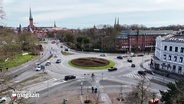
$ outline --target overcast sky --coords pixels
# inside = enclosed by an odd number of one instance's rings
[[[28,25],[29,21],[29,10],[31,6],[34,23],[37,26],[53,26],[55,20],[58,27],[77,28],[82,28],[91,27],[95,25],[103,24],[107,24],[114,25],[115,17],[119,17],[120,23],[121,25],[125,24],[129,25],[134,24],[141,24],[149,27],[152,26],[175,25],[179,24],[184,25],[184,0],[3,0],[3,8],[6,13],[6,18],[3,23],[7,26],[18,27],[20,23],[23,27]]]

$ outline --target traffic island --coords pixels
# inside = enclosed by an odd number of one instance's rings
[[[108,60],[103,58],[91,57],[85,57],[83,58],[79,58],[70,60],[68,63],[70,65],[74,67],[85,69],[105,69],[111,67],[113,67],[115,64],[116,63],[111,60]]]

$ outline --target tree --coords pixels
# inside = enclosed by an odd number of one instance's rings
[[[184,83],[184,78],[182,79],[181,79],[177,81],[174,83],[170,83],[167,85],[168,89],[167,91],[160,91],[161,95],[162,95],[161,100],[163,102],[165,103],[163,104],[184,104],[184,85],[183,87]]]
[[[133,88],[133,89],[127,96],[125,100],[129,103],[127,104],[147,104],[149,96],[150,96],[150,92],[148,91],[149,85],[147,85],[146,79],[143,75],[143,79],[140,80],[137,86]]]
[[[2,2],[4,0],[1,0],[0,3],[0,19],[4,19],[5,15],[5,12],[3,11]]]

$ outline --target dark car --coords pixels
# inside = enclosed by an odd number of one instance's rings
[[[135,67],[135,64],[132,64],[131,67]]]
[[[61,59],[57,59],[56,62],[57,63],[61,63]]]
[[[116,67],[112,67],[107,70],[109,71],[116,71],[118,69]]]
[[[68,51],[67,47],[65,50],[66,51]]]
[[[146,70],[145,72],[149,74],[154,75],[154,72],[151,70]]]
[[[60,46],[60,48],[63,48],[63,46]]]
[[[47,66],[51,65],[51,62],[49,61],[48,60],[45,64],[45,66]]]
[[[140,75],[144,75],[145,77],[146,73],[145,71],[138,71],[139,76]]]
[[[75,79],[77,77],[73,75],[68,75],[64,77],[64,80],[68,80]]]
[[[117,59],[123,59],[123,57],[121,56],[117,56]]]
[[[127,62],[132,62],[132,60],[130,59],[128,59]]]

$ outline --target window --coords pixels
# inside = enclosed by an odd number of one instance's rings
[[[180,57],[180,63],[184,62],[183,61],[183,57]]]
[[[181,48],[180,52],[183,53],[184,53],[184,47],[181,47]]]
[[[178,74],[181,74],[182,68],[180,65],[178,68]]]
[[[167,46],[165,46],[164,48],[165,52],[167,50]]]
[[[178,47],[175,47],[175,52],[178,52]]]
[[[176,65],[173,65],[173,69],[172,72],[175,72],[176,68]]]
[[[177,56],[174,56],[174,61],[177,62]]]
[[[164,53],[164,60],[166,60],[166,55]]]
[[[170,46],[169,51],[172,51],[172,46]]]
[[[169,55],[169,60],[171,60],[171,55]]]

